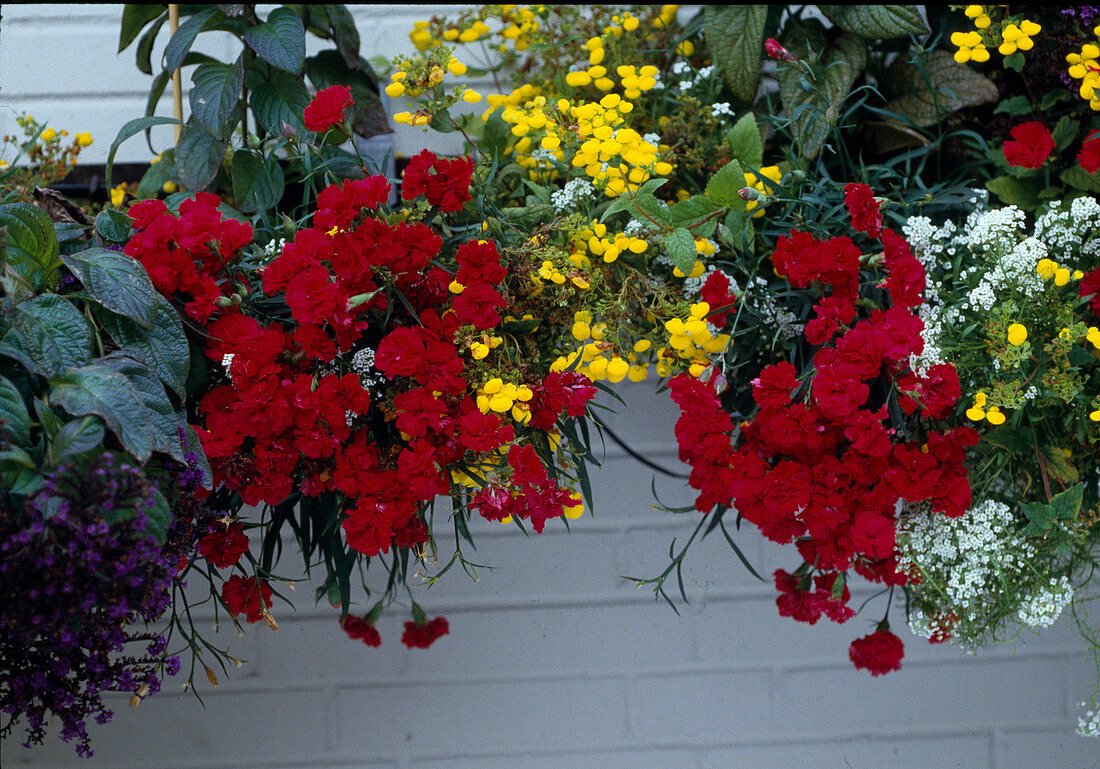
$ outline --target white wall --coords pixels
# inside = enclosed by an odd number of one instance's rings
[[[328,606],[313,607],[308,586],[296,590],[298,612],[276,605],[279,633],[254,625],[240,641],[224,630],[217,638],[250,662],[215,689],[201,683],[205,710],[170,679],[163,692],[132,711],[117,697],[115,722],[93,729],[95,758],[82,762],[60,741],[25,751],[18,732],[1,747],[3,766],[188,769],[361,767],[365,769],[657,769],[850,767],[872,769],[1094,769],[1100,766],[1100,743],[1075,737],[1076,703],[1090,692],[1095,671],[1083,660],[1080,643],[1064,621],[1042,637],[964,657],[951,647],[931,646],[897,628],[908,644],[903,670],[878,679],[852,668],[846,657],[850,640],[870,632],[882,603],[842,627],[826,623],[811,627],[777,616],[774,589],[751,578],[718,536],[694,548],[684,579],[691,600],[680,616],[620,576],[653,576],[664,568],[670,540],[688,536],[696,519],[651,511],[651,472],[611,446],[596,481],[597,513],[575,522],[569,535],[554,521],[543,535],[525,538],[512,529],[478,521],[476,559],[497,566],[474,584],[457,571],[416,598],[430,615],[447,615],[452,631],[429,650],[406,650],[398,641],[405,616],[390,611],[379,622],[384,646],[374,650],[345,638]],[[131,51],[116,57],[119,6],[4,6],[0,37],[0,121],[11,121],[8,109],[27,110],[61,128],[93,131],[96,141],[84,159],[101,163],[117,128],[143,110],[145,79],[134,71]],[[632,408],[612,425],[652,459],[675,467],[674,405],[647,384],[623,388]],[[419,10],[364,5],[355,9],[367,55],[407,48],[407,30]],[[747,531],[738,537],[761,573],[797,566],[798,557]],[[658,489],[669,504],[688,505],[693,497],[676,481],[658,479]],[[120,159],[144,160],[137,137]],[[857,586],[853,606],[873,594]]]

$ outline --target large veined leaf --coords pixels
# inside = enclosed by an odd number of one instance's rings
[[[161,4],[125,4],[123,9],[120,30],[118,53],[120,53],[128,47],[146,25],[166,12]]]
[[[67,457],[86,452],[96,448],[101,445],[105,435],[104,423],[99,417],[90,415],[64,423],[52,440],[50,447],[50,453],[55,463]]]
[[[6,431],[11,442],[20,446],[28,446],[30,442],[31,419],[21,392],[10,380],[0,376],[0,436]]]
[[[827,18],[844,31],[868,39],[889,39],[923,34],[928,31],[918,5],[822,5],[818,7]]]
[[[62,375],[52,379],[51,403],[61,408],[73,416],[95,415],[101,418],[122,444],[139,462],[146,462],[151,455],[154,447],[152,416],[141,395],[126,375],[98,364],[73,369]]]
[[[44,211],[28,203],[0,204],[0,227],[7,228],[5,259],[15,273],[24,279],[33,289],[52,288],[56,280],[60,265],[58,244],[52,221]]]
[[[263,24],[249,28],[244,34],[244,40],[256,53],[258,57],[280,70],[295,74],[301,71],[305,56],[305,30],[300,17],[295,11],[284,6],[274,9]]]
[[[17,334],[22,350],[30,356],[47,376],[56,376],[71,367],[82,366],[90,361],[93,333],[83,315],[67,300],[54,294],[44,294],[21,303],[15,307],[12,329]]]
[[[246,214],[273,208],[281,198],[284,190],[284,175],[276,157],[271,153],[265,159],[247,150],[239,150],[233,153],[232,162],[232,178],[233,194],[238,208]]]
[[[94,248],[61,257],[66,265],[80,281],[89,296],[103,307],[131,319],[139,325],[147,329],[153,329],[156,315],[156,301],[159,295],[141,264],[133,258],[123,253],[100,248]]]
[[[739,192],[745,185],[745,179],[744,172],[740,164],[735,160],[731,160],[717,171],[708,182],[705,191],[706,196],[717,205],[738,209],[744,209],[744,203],[739,196]]]
[[[685,274],[689,274],[692,270],[697,257],[697,252],[694,239],[689,231],[683,228],[678,228],[663,238],[664,246],[675,267]]]
[[[910,120],[919,127],[933,125],[962,108],[995,102],[998,98],[998,90],[995,84],[966,65],[957,63],[949,52],[938,50],[930,51],[921,63],[900,56],[889,68],[884,79],[883,86],[889,97],[886,109]]]
[[[165,58],[165,69],[172,71],[179,68],[194,42],[197,36],[208,22],[217,14],[224,17],[217,8],[211,8],[196,13],[179,25],[166,46],[164,54]]]
[[[752,103],[759,85],[767,9],[767,5],[728,5],[721,8],[709,6],[704,9],[704,30],[707,44],[723,77],[735,96],[742,101]]]
[[[154,325],[149,329],[143,328],[127,318],[107,312],[98,313],[97,317],[118,345],[135,349],[141,353],[151,370],[168,386],[183,398],[190,365],[190,352],[183,325],[177,312],[169,302],[158,294],[156,298]]]
[[[177,413],[168,399],[164,386],[159,379],[142,361],[135,357],[138,353],[123,349],[96,360],[96,364],[110,368],[124,374],[140,395],[144,404],[149,410],[152,430],[153,450],[167,454],[184,463],[184,452],[180,434],[182,417]]]
[[[811,160],[816,158],[836,123],[844,101],[848,95],[855,80],[867,64],[866,45],[858,38],[849,34],[842,35],[831,45],[827,45],[823,29],[818,25],[808,23],[797,28],[785,45],[797,58],[809,59],[812,52],[822,51],[813,67],[816,78],[812,83],[798,66],[780,67],[777,73],[784,109],[791,118],[794,136],[803,157]]]
[[[739,161],[750,168],[757,169],[763,165],[763,143],[754,113],[750,111],[737,121],[733,128],[726,132],[725,137],[733,158]]]
[[[185,128],[176,147],[175,154],[176,170],[181,183],[188,189],[195,191],[203,191],[216,176],[224,158],[226,148],[228,144],[227,140],[219,140],[207,132],[199,125],[192,123]]]
[[[271,78],[265,81],[252,90],[249,99],[250,106],[259,124],[271,135],[280,135],[284,123],[290,125],[299,135],[303,135],[305,131],[302,115],[310,100],[308,92],[301,79],[281,72],[275,72]]]
[[[244,81],[243,61],[239,58],[232,65],[218,62],[201,64],[195,69],[189,96],[192,120],[214,137],[220,138],[228,136],[234,109],[241,100]]]

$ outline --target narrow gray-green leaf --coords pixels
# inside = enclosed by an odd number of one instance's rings
[[[714,60],[727,84],[736,97],[747,104],[754,101],[759,83],[766,20],[768,10],[766,5],[728,5],[721,8],[707,6],[704,10],[704,31],[707,43]]]

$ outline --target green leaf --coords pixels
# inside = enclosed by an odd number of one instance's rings
[[[282,197],[284,186],[283,172],[276,157],[271,154],[265,159],[247,150],[238,150],[233,153],[231,171],[233,193],[237,207],[243,212],[252,213],[273,209]]]
[[[308,92],[301,79],[283,72],[273,72],[270,77],[252,91],[249,98],[250,106],[260,125],[270,134],[276,136],[281,135],[283,123],[290,125],[301,137],[305,132],[302,115],[310,100]]]
[[[754,101],[759,83],[766,22],[768,10],[766,5],[728,5],[723,8],[708,6],[704,9],[704,31],[707,45],[725,81],[735,96],[743,102],[750,103]]]
[[[159,116],[146,116],[129,121],[122,128],[110,146],[106,162],[105,179],[105,185],[107,189],[111,189],[111,175],[115,154],[122,143],[136,134],[154,126],[170,124],[177,125],[184,125],[181,121],[171,118]]]
[[[827,18],[843,30],[867,39],[890,39],[924,34],[928,31],[920,12],[920,6],[906,5],[822,5],[818,7]]]
[[[1018,179],[1011,176],[1002,176],[989,180],[986,184],[987,189],[999,197],[1004,204],[1017,206],[1024,210],[1034,210],[1040,203],[1039,193],[1044,189],[1042,183],[1036,180],[1028,180]]]
[[[360,39],[355,21],[344,5],[338,4],[328,4],[322,6],[332,31],[332,38],[336,45],[338,53],[342,56],[347,66],[352,69],[360,69],[365,65],[359,55],[360,47]]]
[[[213,181],[222,164],[228,144],[228,140],[219,140],[207,132],[197,124],[189,124],[184,130],[175,151],[175,163],[176,171],[182,185],[191,191],[202,191]]]
[[[1061,177],[1062,181],[1076,189],[1094,193],[1100,193],[1100,173],[1096,173],[1090,174],[1078,165],[1074,165],[1062,172]]]
[[[86,416],[80,419],[64,423],[53,439],[50,448],[50,452],[55,464],[60,460],[66,457],[92,450],[101,445],[105,435],[104,422],[97,416]]]
[[[125,375],[140,394],[151,416],[153,443],[153,449],[166,454],[181,462],[185,461],[184,452],[181,440],[180,430],[185,418],[176,412],[168,398],[163,384],[140,357],[140,353],[123,348],[97,360],[97,364],[111,368]]]
[[[132,227],[132,218],[115,209],[106,208],[95,218],[95,228],[98,234],[105,240],[112,243],[126,243],[129,239]]]
[[[705,191],[706,196],[717,205],[731,208],[744,209],[744,202],[737,193],[746,185],[743,169],[737,161],[733,160],[721,167],[711,178],[708,182]]]
[[[62,257],[63,261],[81,283],[90,297],[105,308],[131,319],[146,329],[152,329],[155,321],[157,292],[143,266],[133,258],[124,253],[100,248],[93,248]]]
[[[51,380],[52,387],[51,402],[74,416],[95,415],[101,417],[125,448],[142,464],[151,456],[154,444],[152,416],[141,395],[125,375],[103,366],[90,365],[73,369]]]
[[[671,233],[663,237],[664,246],[675,267],[685,274],[689,274],[692,270],[697,257],[694,239],[686,229],[678,228]]]
[[[899,59],[889,68],[884,85],[890,96],[886,109],[907,118],[920,127],[933,125],[961,109],[997,101],[999,95],[996,85],[966,65],[957,63],[949,52],[934,49],[922,62]]]
[[[1063,486],[1079,483],[1080,475],[1077,469],[1068,459],[1060,448],[1053,446],[1042,446],[1040,451],[1046,463],[1046,468],[1049,476]]]
[[[1002,64],[1005,69],[1011,69],[1017,72],[1022,72],[1025,63],[1025,59],[1022,53],[1018,51],[1003,58]]]
[[[7,378],[0,376],[0,435],[7,433],[12,443],[22,446],[30,446],[30,440],[31,418],[20,390]]]
[[[242,58],[232,64],[216,63],[201,64],[194,72],[189,97],[192,120],[207,131],[212,136],[220,138],[227,137],[234,121],[231,121],[234,111],[241,99],[244,82],[244,72]]]
[[[86,364],[90,359],[93,336],[92,331],[82,314],[65,298],[52,294],[44,294],[16,305],[12,330],[18,333],[24,350],[36,361],[47,376],[57,375],[69,368]]]
[[[1041,98],[1039,109],[1042,113],[1054,107],[1059,100],[1064,99],[1073,98],[1068,90],[1060,88],[1055,88],[1045,92]]]
[[[59,246],[51,219],[44,211],[28,203],[0,204],[0,227],[7,229],[6,246],[4,250],[4,259],[15,273],[25,280],[33,289],[52,288],[56,282],[58,269],[61,264],[59,257]]]
[[[33,470],[37,469],[37,464],[33,458],[22,448],[15,446],[11,446],[6,449],[0,451],[0,465],[5,465],[19,467]]]
[[[137,37],[145,26],[163,14],[167,17],[163,4],[125,4],[122,13],[119,41],[117,53],[124,51]]]
[[[135,53],[135,57],[136,65],[140,72],[146,75],[152,75],[152,66],[151,59],[152,49],[161,28],[168,19],[167,13],[154,21],[150,27],[142,36]]]
[[[982,441],[1008,450],[1015,453],[1030,453],[1034,451],[1035,441],[1035,434],[1030,428],[1015,428],[1005,426],[994,429],[982,436]]]
[[[994,110],[994,114],[1025,115],[1030,113],[1035,109],[1027,97],[1019,95],[1001,101]]]
[[[53,436],[57,434],[62,425],[62,421],[45,400],[41,398],[35,398],[33,402],[35,413],[39,422],[46,434],[47,438],[52,440]]]
[[[817,77],[816,85],[806,88],[805,77],[800,68],[791,66],[780,68],[777,73],[782,101],[792,120],[793,133],[801,155],[810,161],[817,157],[836,124],[841,107],[857,77],[867,65],[866,46],[860,39],[845,33],[825,49],[813,69]],[[824,31],[809,24],[797,27],[791,40],[784,45],[798,58],[807,59],[813,51],[823,50]]]
[[[715,204],[712,200],[704,196],[696,195],[669,206],[670,226],[677,228],[684,228],[692,231],[694,237],[710,237],[717,225],[717,218],[716,213],[723,207]]]
[[[159,545],[164,543],[172,521],[172,513],[169,504],[164,496],[155,486],[152,490],[154,499],[153,506],[144,510],[148,521],[147,532],[153,535]]]
[[[644,187],[632,197],[630,209],[632,213],[638,220],[648,224],[654,224],[664,229],[671,229],[671,218],[667,204],[658,199],[649,192],[645,192]]]
[[[760,168],[763,163],[763,144],[755,116],[752,112],[748,112],[726,133],[725,137],[733,158],[751,168]]]
[[[497,157],[501,156],[511,140],[509,124],[504,121],[502,117],[503,108],[497,108],[489,116],[485,123],[480,147],[488,157]]]
[[[186,394],[186,383],[190,366],[190,352],[183,325],[174,307],[163,297],[158,294],[156,298],[154,324],[147,330],[127,318],[107,312],[99,313],[97,317],[111,336],[120,347],[133,348],[141,353],[149,366],[165,384],[182,397]]]
[[[196,13],[180,24],[175,33],[171,37],[164,51],[165,70],[172,71],[180,67],[196,38],[206,24],[217,14],[224,16],[215,8],[210,8]]]
[[[1063,116],[1058,122],[1051,133],[1056,145],[1055,152],[1059,153],[1063,151],[1077,138],[1078,130],[1078,121],[1069,116]]]
[[[305,56],[305,30],[300,17],[294,10],[284,6],[273,10],[265,23],[248,29],[244,34],[244,40],[255,52],[258,57],[278,69],[294,74],[301,73]]]

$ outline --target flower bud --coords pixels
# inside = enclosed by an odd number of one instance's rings
[[[765,200],[766,196],[758,190],[751,187],[744,187],[738,191],[738,194],[741,199],[747,202],[757,201],[757,202]]]
[[[783,61],[792,62],[796,61],[795,57],[782,45],[778,41],[773,38],[768,38],[765,42],[765,50],[768,56],[776,60]]]
[[[281,130],[280,132],[283,138],[289,141],[296,141],[299,137],[295,127],[285,121],[282,121],[281,126]]]

